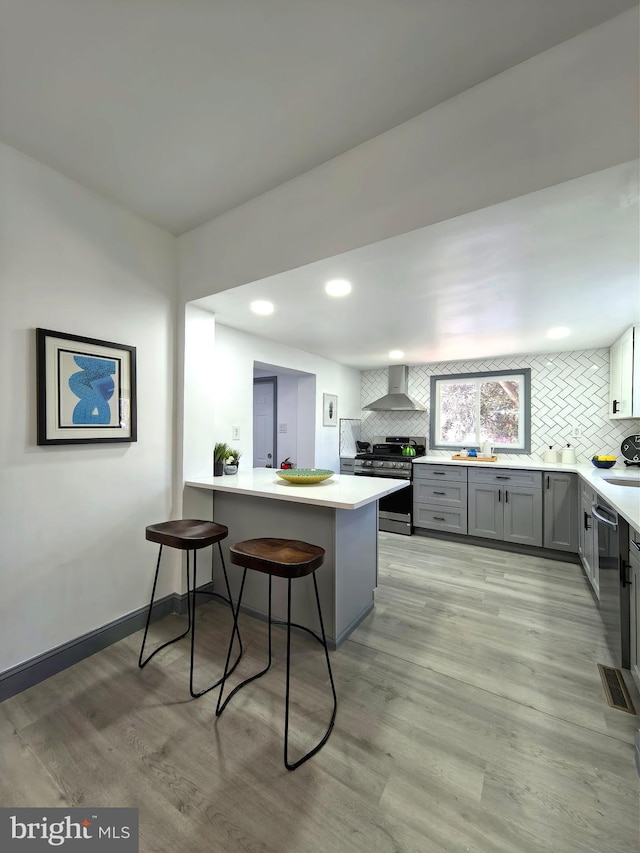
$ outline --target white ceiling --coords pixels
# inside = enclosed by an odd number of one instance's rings
[[[275,276],[199,300],[196,304],[216,313],[218,322],[362,369],[389,364],[389,349],[403,349],[402,362],[416,363],[479,358],[511,354],[567,351],[609,346],[629,325],[640,322],[640,278],[638,161],[608,169]],[[346,278],[354,285],[350,296],[333,300],[324,294],[324,284],[332,278]],[[261,318],[249,312],[250,301],[265,298],[277,305],[273,315]],[[544,337],[549,326],[568,326],[571,336],[555,341]]]
[[[178,234],[183,232],[415,116],[442,101],[635,5],[637,0],[208,0],[0,0],[0,139]]]
[[[634,0],[137,0],[0,0],[0,139],[178,235],[416,115],[438,103],[637,4]],[[608,346],[626,326],[640,318],[637,164],[614,168],[203,300],[222,322],[362,369],[388,364],[390,348],[401,348],[408,363]],[[332,302],[322,292],[326,279],[348,277],[355,287],[350,297]],[[274,316],[259,319],[247,312],[247,303],[254,297],[269,298],[278,305]],[[550,324],[570,326],[571,337],[552,343],[543,336]]]

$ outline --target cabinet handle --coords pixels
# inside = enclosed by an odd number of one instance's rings
[[[636,540],[631,540],[631,544],[634,545],[637,550],[640,551],[640,543],[635,541]]]
[[[501,502],[501,490],[498,490],[498,502]]]
[[[442,491],[435,491],[434,489],[433,494],[436,495],[446,495],[446,493]]]
[[[442,521],[440,522],[444,522],[447,520],[443,517],[441,517],[433,516],[433,520]]]
[[[550,478],[551,477],[547,476],[546,481],[546,487],[548,491],[550,488]]]
[[[632,581],[628,578],[627,569],[632,567],[624,560],[620,560],[620,582],[623,587],[632,585]]]
[[[512,478],[509,476],[496,475],[496,479],[499,480],[509,480]]]
[[[584,520],[584,529],[586,530],[590,530],[591,528],[588,522],[589,520],[589,516],[587,512],[583,510]]]
[[[508,503],[508,490],[505,490],[505,503]]]
[[[619,408],[619,401],[615,400],[613,400],[613,412],[611,413],[615,414],[618,412]]]
[[[445,474],[446,472],[433,471],[432,474],[440,476],[445,476]]]

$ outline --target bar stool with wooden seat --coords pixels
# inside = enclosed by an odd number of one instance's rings
[[[230,547],[230,562],[244,568],[238,600],[234,615],[234,629],[236,628],[248,569],[267,574],[269,578],[268,587],[268,663],[264,669],[241,682],[229,694],[222,704],[225,682],[233,670],[228,670],[233,644],[233,633],[230,642],[215,715],[220,716],[233,696],[245,685],[263,675],[270,669],[272,661],[272,640],[271,636],[272,616],[271,597],[273,576],[287,578],[287,631],[284,760],[285,767],[289,770],[294,770],[320,750],[327,741],[334,725],[337,708],[337,699],[326,639],[315,571],[323,564],[325,552],[324,548],[301,541],[275,538],[257,538],[236,543]],[[333,698],[333,709],[329,726],[320,741],[301,758],[290,763],[288,751],[289,729],[291,635],[291,626],[303,630],[310,634],[323,645]],[[291,580],[312,574],[321,632],[321,637],[307,627],[291,622]]]
[[[190,668],[189,690],[193,698],[200,697],[222,683],[222,677],[205,689],[198,691],[194,690],[193,676],[195,645],[195,613],[197,592],[217,597],[228,603],[233,615],[233,607],[227,573],[220,542],[228,536],[228,527],[213,522],[194,519],[183,519],[153,524],[146,527],[146,539],[160,545],[156,568],[138,665],[141,669],[161,650],[185,637],[191,631]],[[165,546],[188,552],[186,564],[188,625],[186,631],[174,638],[163,643],[143,660],[144,652],[156,590],[163,548]],[[228,599],[218,593],[197,589],[197,551],[217,543],[220,554]],[[231,640],[231,647],[237,634],[239,645],[239,654],[231,671],[235,668],[242,655],[242,643],[236,621],[235,617]],[[190,581],[190,552],[193,552],[193,585]],[[225,670],[228,666],[228,657]]]

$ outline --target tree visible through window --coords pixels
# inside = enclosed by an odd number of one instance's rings
[[[431,377],[431,447],[437,449],[480,447],[480,443],[489,440],[496,448],[518,452],[530,452],[529,425],[529,403],[530,369],[519,371],[508,371],[501,373],[483,373]]]

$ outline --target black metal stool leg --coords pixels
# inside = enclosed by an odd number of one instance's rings
[[[228,598],[229,606],[233,615],[234,611],[229,581],[223,554],[220,541],[218,545]],[[243,653],[243,646],[239,630],[237,624],[237,619],[234,622],[234,631],[232,636],[237,634],[239,646],[239,654],[234,665],[227,675],[229,675],[234,671]]]
[[[145,630],[141,647],[138,664],[139,668],[143,668],[159,651],[185,637],[191,628],[191,614],[189,609],[188,624],[187,629],[180,635],[164,643],[157,648],[143,661],[144,650],[151,618],[152,609],[156,591],[163,546],[160,544],[159,552],[154,579],[151,598],[148,609]],[[189,583],[187,578],[187,585]]]
[[[229,694],[223,703],[221,704],[222,697],[226,680],[233,670],[227,671],[232,649],[235,631],[241,603],[247,573],[247,569],[245,566],[243,574],[239,596],[234,618],[234,632],[232,635],[229,648],[216,709],[216,716],[220,716],[233,696],[244,686],[262,676],[270,669],[272,662],[272,604],[271,606],[272,579],[269,574],[268,593],[269,606],[268,609],[268,661],[267,665],[264,669],[240,682]]]
[[[333,697],[333,711],[329,725],[324,735],[317,745],[296,762],[290,764],[288,756],[289,704],[290,698],[290,640],[291,618],[291,578],[288,579],[287,633],[286,683],[285,726],[284,749],[284,765],[289,770],[294,770],[318,752],[328,740],[334,725],[337,711],[337,697],[330,662],[318,590],[315,571],[312,575],[322,636],[322,640]]]
[[[237,619],[234,619],[234,625],[231,637],[231,649],[237,633],[240,646],[240,650],[237,658],[230,670],[208,687],[199,691],[195,691],[193,678],[194,670],[196,614],[197,576],[197,553],[194,548],[193,555],[193,586],[188,594],[188,605],[190,609],[190,624],[192,624],[190,658],[190,680],[189,687],[191,697],[197,698],[207,693],[222,683],[224,678],[229,676],[235,669],[239,662],[243,652],[242,643],[237,625]],[[219,544],[225,580],[232,614],[234,613],[229,584],[221,548]],[[187,577],[189,577],[189,555],[187,551]],[[225,672],[228,664],[229,655],[225,667]]]

